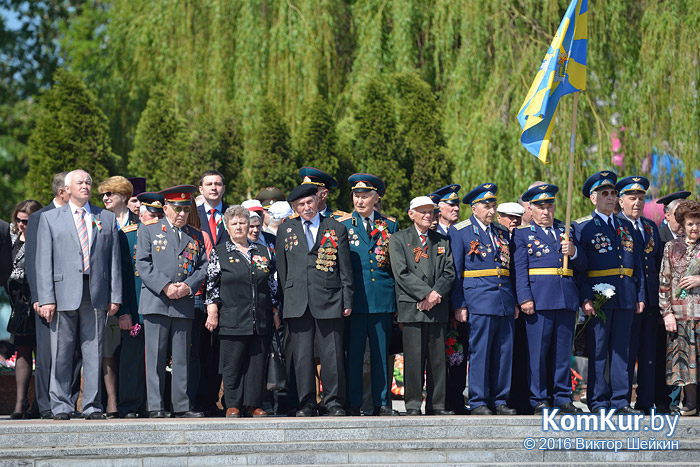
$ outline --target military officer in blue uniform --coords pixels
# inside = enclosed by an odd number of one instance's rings
[[[352,193],[353,212],[337,219],[347,228],[355,289],[353,312],[347,324],[347,381],[348,387],[347,396],[350,415],[359,415],[363,397],[363,363],[366,343],[369,338],[372,400],[375,415],[396,415],[391,406],[390,392],[392,377],[388,370],[387,361],[393,316],[396,312],[394,292],[394,281],[389,262],[389,238],[398,230],[395,219],[385,216],[374,210],[375,203],[385,192],[385,184],[380,178],[370,174],[356,173],[348,178]]]
[[[643,312],[633,317],[630,345],[629,370],[629,386],[628,401],[631,395],[635,367],[637,361],[637,384],[635,409],[648,413],[654,405],[655,397],[656,338],[657,329],[659,290],[659,271],[663,253],[659,232],[655,223],[642,215],[644,208],[649,182],[644,176],[633,176],[620,179],[615,186],[618,191],[621,211],[618,217],[629,221],[633,226],[635,239],[642,247],[638,249],[641,254],[645,288],[645,307]],[[660,363],[664,366],[665,359]]]
[[[138,306],[142,281],[135,267],[139,224],[131,224],[122,228],[119,234],[122,265],[122,279],[124,303],[117,314],[121,331],[121,349],[119,359],[119,371],[118,410],[121,418],[135,418],[146,414],[145,345],[143,329],[143,321],[138,312]],[[156,221],[163,217],[163,207],[164,199],[161,194],[150,192],[143,192],[136,196],[139,204],[139,217],[141,223]]]
[[[586,256],[578,254],[576,242],[564,239],[566,226],[555,220],[555,198],[559,188],[551,184],[544,184],[530,189],[522,195],[522,200],[529,203],[532,214],[532,223],[518,226],[513,232],[516,294],[525,323],[529,356],[529,376],[530,402],[535,414],[540,414],[547,408],[558,407],[562,413],[573,414],[582,412],[573,403],[571,397],[571,352],[580,300],[575,276],[586,271]],[[564,269],[564,255],[569,256],[568,265]],[[551,362],[551,375],[548,371],[547,361]]]
[[[139,227],[135,268],[142,280],[139,307],[144,322],[148,410],[150,418],[165,418],[169,416],[164,404],[165,380],[165,367],[168,362],[168,348],[172,356],[171,402],[174,416],[185,418],[204,418],[204,413],[192,411],[187,391],[192,327],[194,315],[194,295],[201,287],[206,276],[207,259],[203,237],[200,231],[186,224],[189,212],[192,208],[192,194],[198,189],[190,185],[171,187],[161,191],[165,201],[163,219],[145,222]]]
[[[334,178],[328,174],[314,167],[303,167],[299,170],[299,174],[302,178],[302,184],[312,184],[317,186],[317,195],[319,212],[322,216],[336,219],[344,215],[345,213],[341,211],[333,211],[331,207],[326,204],[326,202],[330,189],[337,188],[338,184]]]
[[[596,206],[592,214],[575,221],[573,226],[575,238],[587,260],[587,271],[580,284],[580,297],[584,313],[589,317],[597,314],[592,303],[596,293],[593,287],[604,282],[615,287],[615,294],[601,307],[606,317],[605,323],[600,317],[594,317],[586,326],[586,350],[588,357],[587,403],[591,412],[613,409],[622,414],[636,414],[641,412],[631,408],[628,396],[629,388],[628,371],[630,339],[633,315],[643,311],[645,296],[639,242],[634,240],[634,228],[628,220],[615,217],[613,213],[618,193],[615,187],[617,176],[613,171],[603,171],[590,176],[583,185],[582,192]],[[605,373],[609,363],[610,382],[606,381]]]
[[[437,206],[438,212],[437,218],[438,222],[436,231],[444,235],[448,235],[448,231],[451,226],[457,223],[459,219],[460,209],[460,199],[458,193],[461,188],[459,184],[453,184],[441,188],[428,195]]]
[[[448,232],[457,274],[451,295],[451,302],[456,319],[461,322],[469,321],[469,404],[472,415],[512,415],[517,412],[505,405],[510,393],[513,346],[514,318],[518,312],[511,277],[511,245],[509,232],[493,223],[496,212],[496,200],[497,186],[493,183],[486,183],[476,187],[464,197],[463,203],[471,205],[473,214],[470,218],[451,227]]]

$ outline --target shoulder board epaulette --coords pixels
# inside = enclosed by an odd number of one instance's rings
[[[124,233],[129,232],[136,231],[138,227],[138,224],[130,224],[125,226],[121,229]]]
[[[340,210],[337,210],[333,212],[332,215],[338,217],[344,217],[350,215],[352,215],[348,213]]]
[[[471,221],[468,219],[454,225],[454,227],[456,230],[460,230],[463,228],[471,225]]]
[[[159,219],[156,218],[143,222],[144,225],[150,225],[154,224],[158,222],[158,220]]]
[[[592,219],[592,215],[589,215],[585,216],[576,220],[575,219],[575,223],[579,224],[587,221],[591,219]]]
[[[529,224],[524,224],[517,226],[517,229],[528,229],[532,226]]]
[[[299,216],[298,214],[294,214],[290,216],[287,219],[291,220],[292,219],[298,218]]]
[[[392,222],[396,223],[396,218],[389,216],[385,216],[387,220],[391,221]]]
[[[343,215],[336,218],[336,220],[339,222],[343,222],[352,219],[352,214],[347,213],[343,213]]]

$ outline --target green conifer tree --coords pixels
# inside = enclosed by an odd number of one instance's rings
[[[88,172],[96,183],[108,177],[110,172],[117,164],[116,157],[110,148],[108,122],[104,114],[96,105],[95,97],[76,76],[60,68],[56,73],[54,86],[42,96],[40,101],[42,109],[28,143],[29,171],[27,175],[28,196],[46,203],[52,199],[52,178],[55,173],[80,168]],[[92,198],[97,201],[96,189]]]

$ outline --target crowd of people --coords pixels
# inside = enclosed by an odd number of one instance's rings
[[[8,325],[16,351],[17,399],[12,419],[37,417],[60,420],[74,418],[263,417],[271,413],[299,416],[398,415],[392,406],[393,353],[404,353],[405,415],[488,415],[539,414],[550,408],[572,414],[583,412],[572,400],[571,365],[575,332],[583,317],[588,368],[585,401],[590,412],[647,413],[651,410],[695,415],[700,311],[700,204],[681,191],[661,198],[666,219],[661,226],[642,216],[650,181],[640,175],[619,179],[611,170],[590,175],[580,193],[591,201],[593,212],[567,226],[556,217],[558,186],[535,181],[517,202],[497,203],[497,184],[484,182],[462,196],[456,183],[413,198],[406,207],[411,224],[400,231],[397,220],[382,213],[381,200],[388,188],[378,175],[359,173],[349,177],[353,212],[335,211],[325,202],[338,181],[318,168],[302,167],[300,184],[286,195],[276,187],[264,188],[256,197],[231,206],[224,203],[225,177],[214,169],[201,174],[198,186],[185,184],[150,193],[143,178],[110,177],[97,185],[104,209],[90,202],[94,181],[85,170],[57,173],[53,180],[53,200],[45,207],[31,199],[17,204],[10,223],[0,222],[0,278],[6,286],[13,312]],[[287,369],[284,387],[269,382],[270,353],[282,355]],[[35,354],[35,405],[26,398]],[[471,207],[471,216],[459,222],[461,204]]]

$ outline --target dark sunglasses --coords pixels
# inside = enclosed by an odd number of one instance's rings
[[[618,191],[616,190],[609,190],[611,191],[605,190],[603,190],[598,192],[600,196],[605,197],[612,196],[616,196],[618,195]]]
[[[16,217],[15,220],[17,224],[21,224],[26,225],[28,224],[28,219],[20,219]]]
[[[102,193],[102,197],[111,197],[116,193],[109,191],[111,192],[106,192]]]
[[[178,206],[170,205],[174,212],[179,213],[183,211],[186,213],[189,213],[191,209],[191,206]]]

